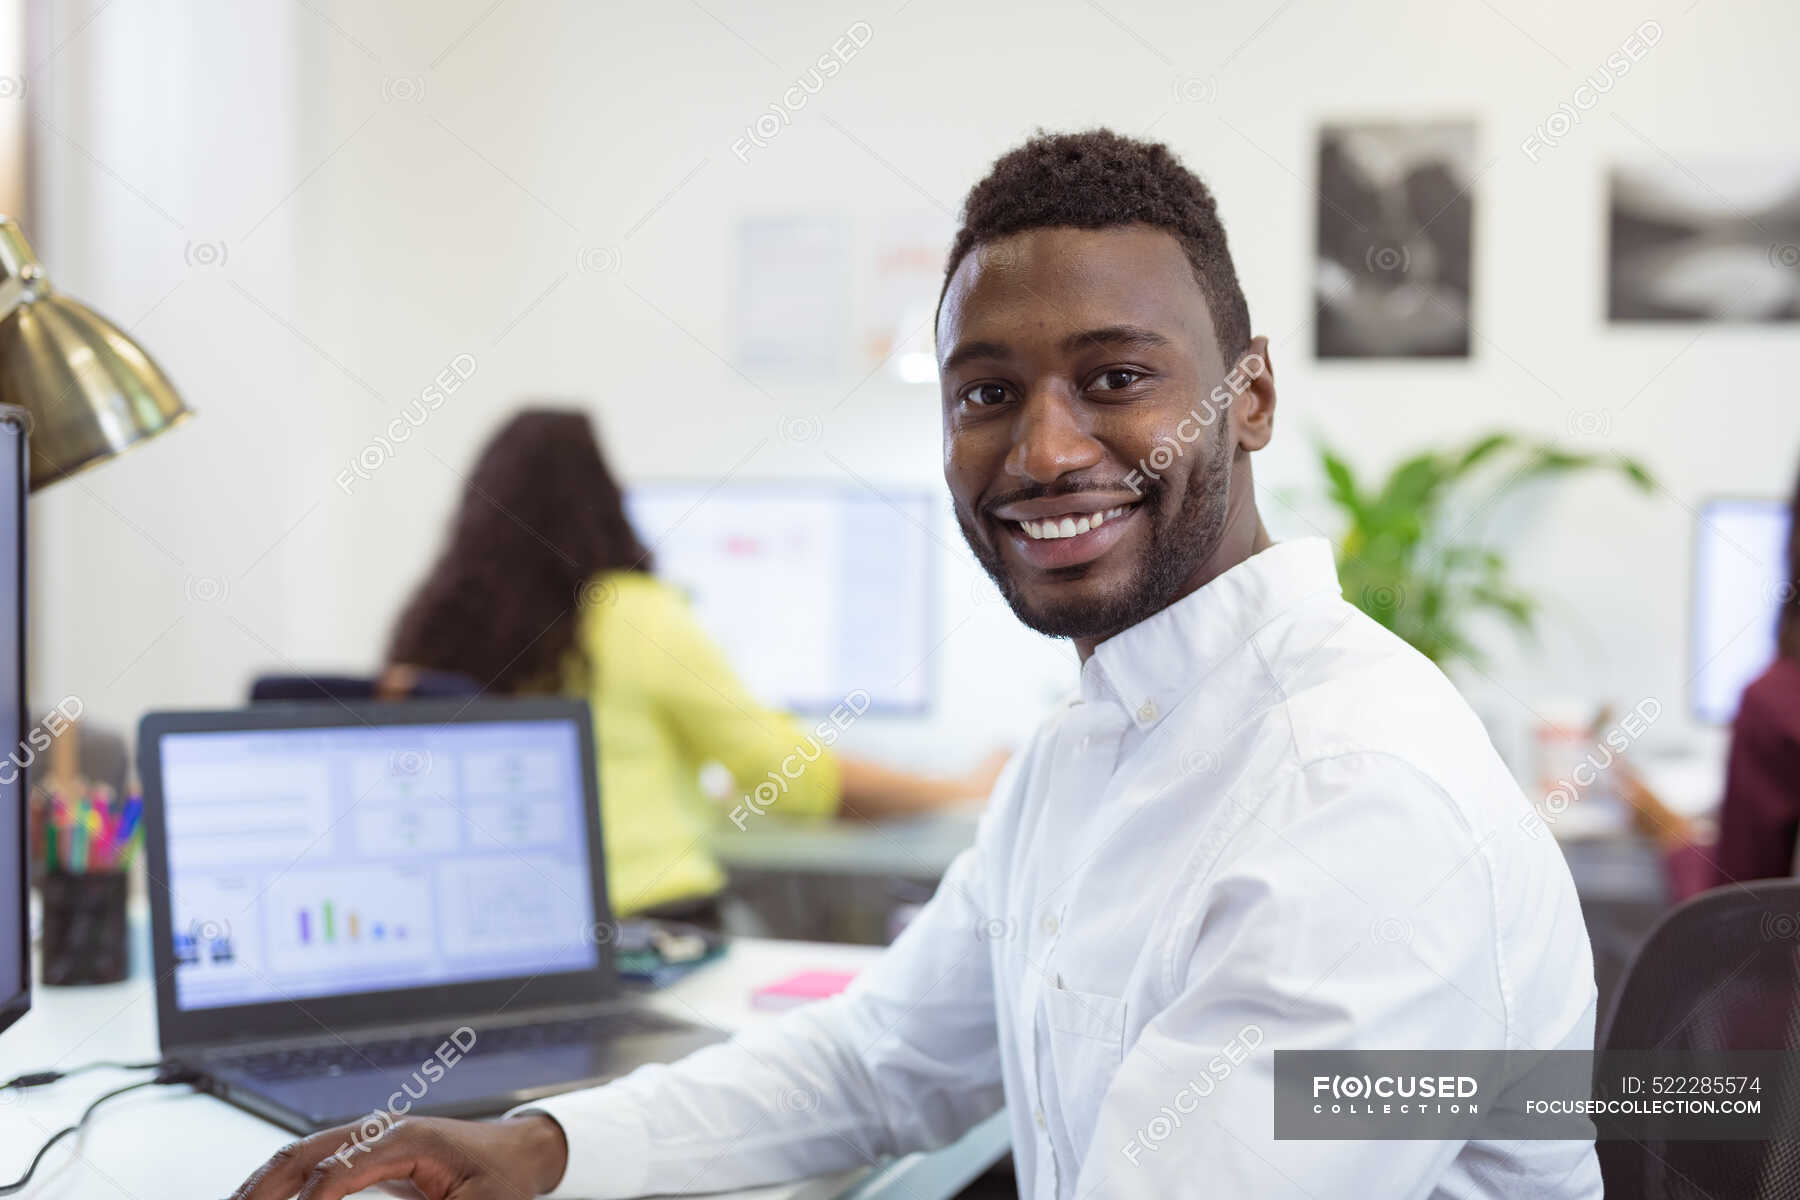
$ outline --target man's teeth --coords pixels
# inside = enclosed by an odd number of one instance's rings
[[[1092,514],[1067,515],[1060,518],[1051,517],[1040,520],[1025,520],[1018,523],[1028,536],[1035,540],[1046,540],[1078,536],[1098,527],[1106,520],[1121,516],[1134,506],[1128,504]]]

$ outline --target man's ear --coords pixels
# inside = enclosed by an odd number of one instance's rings
[[[1266,336],[1254,337],[1227,377],[1227,386],[1237,391],[1231,407],[1233,428],[1239,449],[1248,452],[1261,450],[1271,440],[1276,402],[1276,389]]]

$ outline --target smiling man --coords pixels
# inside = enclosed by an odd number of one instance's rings
[[[940,336],[950,347],[944,358],[946,476],[965,538],[1022,621],[1043,633],[1073,638],[1084,660],[1099,641],[1125,630],[1270,544],[1256,512],[1247,454],[1268,442],[1275,396],[1263,339],[1252,338],[1220,229],[1209,239],[1201,228],[1178,240],[1171,229],[1139,220],[1095,229],[1041,223],[1047,207],[1064,219],[1105,208],[1106,195],[1045,196],[1016,174],[1043,162],[1014,157],[972,193],[969,212],[987,217],[959,234],[940,314]],[[1251,360],[1230,426],[1211,430],[1223,413],[1212,392],[1241,358]],[[1230,281],[1216,332],[1205,295],[1207,269]]]
[[[1022,1196],[1597,1197],[1601,1184],[1591,1141],[1275,1139],[1276,1050],[1590,1050],[1595,989],[1589,947],[1567,869],[1464,702],[1428,662],[1341,598],[1329,545],[1319,538],[1273,545],[1257,513],[1250,458],[1271,436],[1277,397],[1266,339],[1255,337],[1211,195],[1164,147],[1100,132],[1038,137],[1001,158],[970,194],[948,264],[938,324],[946,476],[964,537],[1024,623],[1075,643],[1081,662],[1078,696],[1048,718],[1000,779],[977,838],[906,933],[844,994],[670,1066],[647,1067],[610,1086],[539,1102],[497,1123],[404,1120],[365,1154],[339,1163],[340,1130],[299,1142],[243,1188],[238,1200],[335,1199],[381,1179],[410,1178],[431,1200],[471,1200],[544,1191],[573,1198],[716,1190],[837,1170],[947,1142],[1006,1104]]]

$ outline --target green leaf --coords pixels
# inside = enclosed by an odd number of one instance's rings
[[[1385,514],[1405,515],[1413,518],[1413,523],[1419,524],[1418,514],[1429,510],[1436,493],[1444,479],[1444,472],[1438,456],[1434,452],[1415,456],[1396,467],[1375,503],[1375,508]]]
[[[1320,454],[1323,466],[1331,485],[1329,493],[1331,499],[1355,518],[1360,518],[1363,509],[1352,470],[1346,462],[1328,448],[1321,447]]]
[[[1653,475],[1640,463],[1633,459],[1621,457],[1617,461],[1618,465],[1628,478],[1642,490],[1648,492],[1654,490],[1657,486]]]
[[[1471,519],[1450,528],[1446,512],[1458,487],[1481,466],[1510,462],[1481,505],[1458,499],[1456,511],[1477,514],[1489,510],[1509,493],[1533,479],[1596,470],[1616,473],[1642,491],[1657,486],[1649,471],[1634,458],[1569,451],[1556,444],[1500,431],[1481,436],[1459,450],[1419,452],[1398,463],[1375,492],[1361,493],[1351,464],[1323,443],[1318,450],[1330,499],[1347,517],[1338,550],[1340,578],[1346,597],[1442,667],[1459,661],[1481,666],[1487,659],[1467,632],[1470,617],[1487,611],[1500,615],[1523,636],[1533,636],[1538,603],[1530,594],[1513,585],[1505,557],[1470,534]]]
[[[1478,585],[1470,590],[1470,600],[1473,605],[1498,611],[1520,629],[1528,631],[1533,628],[1536,609],[1536,603],[1532,598],[1508,588],[1485,585]]]
[[[1475,467],[1500,450],[1517,444],[1518,439],[1510,433],[1498,432],[1482,437],[1466,448],[1449,473],[1452,479],[1462,477]]]

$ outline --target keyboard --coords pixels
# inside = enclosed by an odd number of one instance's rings
[[[216,1070],[241,1072],[262,1080],[338,1075],[362,1070],[413,1067],[434,1056],[446,1040],[446,1033],[365,1041],[348,1041],[219,1057],[212,1061]],[[690,1025],[641,1009],[625,1009],[581,1018],[483,1028],[475,1027],[476,1040],[469,1052],[487,1054],[573,1044],[585,1045],[630,1036],[690,1030]]]

